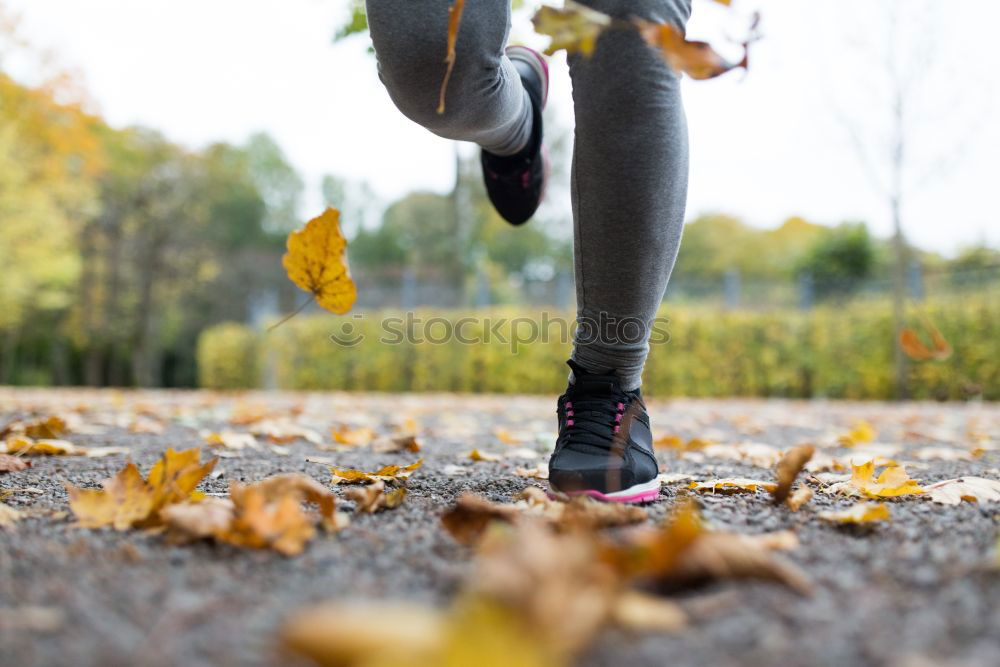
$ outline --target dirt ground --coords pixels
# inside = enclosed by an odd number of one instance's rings
[[[53,391],[0,389],[0,430],[12,421],[63,413],[75,415],[66,438],[83,447],[126,447],[127,453],[98,458],[59,456],[33,457],[30,469],[0,475],[0,498],[28,516],[0,533],[0,661],[4,666],[117,665],[289,665],[275,650],[275,631],[289,614],[309,603],[332,599],[411,599],[444,605],[460,587],[470,555],[440,528],[440,514],[465,490],[502,502],[527,485],[545,483],[515,475],[515,469],[541,462],[555,435],[554,400],[541,397],[341,394],[219,394],[199,392]],[[609,629],[581,659],[582,665],[890,665],[894,667],[1000,665],[1000,574],[995,567],[1000,503],[940,505],[923,496],[890,501],[892,520],[863,528],[837,527],[816,521],[816,511],[850,506],[853,501],[821,493],[797,513],[774,505],[761,493],[697,496],[704,517],[713,528],[751,534],[789,528],[797,533],[802,545],[788,554],[814,581],[816,594],[807,598],[768,582],[724,581],[674,595],[691,617],[689,628],[671,635],[628,635]],[[259,449],[222,449],[218,472],[200,488],[211,493],[225,494],[230,481],[254,481],[279,472],[303,472],[328,485],[330,470],[306,457],[321,457],[342,466],[366,470],[423,459],[401,508],[373,515],[351,514],[351,525],[336,535],[320,535],[297,557],[204,543],[169,547],[160,536],[137,531],[85,530],[74,526],[63,484],[96,486],[131,458],[145,473],[166,448],[207,447],[205,431],[245,430],[264,420],[292,423],[322,436],[318,444],[299,439],[275,448],[262,436]],[[674,400],[649,402],[654,433],[730,444],[752,442],[778,450],[811,441],[833,456],[892,456],[923,484],[966,475],[1000,479],[1000,406],[983,404],[899,404],[765,401]],[[662,471],[696,480],[729,477],[774,479],[765,447],[741,459],[660,450]],[[343,424],[384,436],[416,427],[421,453],[378,453],[368,446],[330,446],[330,428]],[[687,482],[665,484],[659,501],[650,506],[650,521],[662,520]],[[864,421],[874,427],[875,441],[844,449],[836,440]],[[541,457],[472,463],[467,454],[473,449],[503,454],[534,449]]]

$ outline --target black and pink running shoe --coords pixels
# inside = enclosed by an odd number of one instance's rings
[[[656,500],[659,495],[658,467],[653,450],[649,418],[639,390],[626,392],[621,389],[619,379],[611,370],[604,374],[590,374],[573,361],[569,361],[575,380],[558,400],[559,437],[549,463],[549,484],[554,495],[588,496],[604,501],[628,503],[641,503]]]
[[[511,224],[520,225],[530,219],[537,209],[543,197],[547,170],[542,146],[543,130],[542,111],[546,103],[548,90],[548,67],[542,55],[532,49],[522,46],[511,46],[506,49],[506,54],[520,75],[522,83],[532,103],[533,116],[532,135],[526,147],[520,153],[509,156],[498,156],[483,150],[481,156],[485,185],[490,200],[500,215]]]

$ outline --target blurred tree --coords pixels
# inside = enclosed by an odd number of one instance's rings
[[[864,223],[845,223],[820,237],[810,249],[808,253],[798,264],[798,270],[811,276],[817,296],[821,298],[840,297],[851,294],[872,274],[875,264],[875,247]]]

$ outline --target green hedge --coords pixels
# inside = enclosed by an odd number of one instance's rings
[[[819,308],[809,311],[732,311],[667,307],[660,315],[669,318],[669,342],[653,346],[645,373],[645,391],[654,396],[760,396],[886,399],[894,395],[891,313],[886,303],[857,302],[849,306]],[[510,343],[494,339],[478,344],[420,342],[399,344],[380,343],[382,319],[401,313],[366,313],[363,318],[303,315],[267,335],[229,324],[206,331],[199,345],[202,383],[208,387],[256,386],[258,364],[249,361],[251,355],[266,359],[279,387],[289,389],[339,389],[373,391],[443,391],[553,394],[564,389],[569,344],[558,339],[522,345],[513,353]],[[984,302],[922,304],[920,312],[939,328],[955,349],[948,361],[911,362],[909,388],[913,398],[962,399],[978,396],[992,400],[1000,399],[1000,304]],[[522,309],[500,309],[470,313],[421,311],[414,314],[425,322],[435,316],[453,324],[463,317],[475,317],[478,321],[462,329],[469,338],[483,337],[485,318],[541,318],[541,312]],[[338,345],[329,338],[348,321],[365,340],[352,347]],[[434,325],[432,334],[443,332],[443,325]]]
[[[200,386],[213,389],[233,389],[257,387],[260,381],[260,348],[257,335],[253,330],[238,323],[223,323],[206,330],[199,337],[197,347],[198,376]]]

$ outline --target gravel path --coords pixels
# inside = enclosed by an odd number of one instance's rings
[[[331,425],[342,424],[390,435],[417,424],[421,453],[377,453],[367,446],[334,449],[299,440],[279,448],[225,450],[217,468],[223,474],[202,485],[207,492],[225,493],[230,480],[251,481],[282,472],[304,472],[328,484],[328,468],[305,459],[315,455],[363,470],[424,458],[401,508],[372,515],[352,514],[352,524],[336,536],[319,535],[298,558],[203,543],[173,548],[156,535],[83,530],[73,526],[63,484],[94,486],[120,469],[127,456],[34,458],[31,469],[0,475],[0,497],[29,517],[0,534],[0,652],[2,665],[289,665],[274,652],[274,631],[288,614],[306,604],[329,599],[413,599],[443,605],[460,585],[470,554],[440,529],[438,517],[460,492],[472,491],[502,502],[532,481],[513,473],[538,461],[507,459],[497,463],[471,463],[466,454],[472,449],[506,454],[520,447],[545,452],[554,434],[554,401],[540,398],[425,395],[140,393],[0,389],[0,429],[11,420],[71,412],[70,441],[83,446],[124,446],[145,474],[165,448],[206,447],[203,430],[246,429],[232,424],[265,417],[314,430],[328,443]],[[799,513],[773,507],[764,493],[730,496],[697,496],[706,520],[716,528],[745,533],[792,529],[803,543],[788,555],[815,580],[817,595],[807,599],[770,583],[720,582],[676,596],[694,620],[681,634],[634,636],[608,631],[581,662],[586,665],[891,665],[1000,665],[1000,574],[994,566],[1000,504],[943,506],[923,497],[891,502],[893,520],[861,531],[817,523],[813,512],[851,504],[821,493]],[[849,454],[833,442],[863,419],[876,428],[878,444],[903,447],[895,456],[922,484],[969,474],[1000,480],[1000,406],[988,405],[679,400],[650,403],[655,432],[724,443],[756,442],[780,449],[808,441],[830,446],[823,452]],[[773,471],[747,462],[664,451],[659,458],[666,473],[687,473],[697,480],[736,476],[772,480]],[[661,519],[684,484],[674,484],[650,508],[651,521]],[[987,451],[971,460],[941,460],[943,447],[962,455],[974,445]],[[445,466],[467,466],[466,474],[446,475]]]

